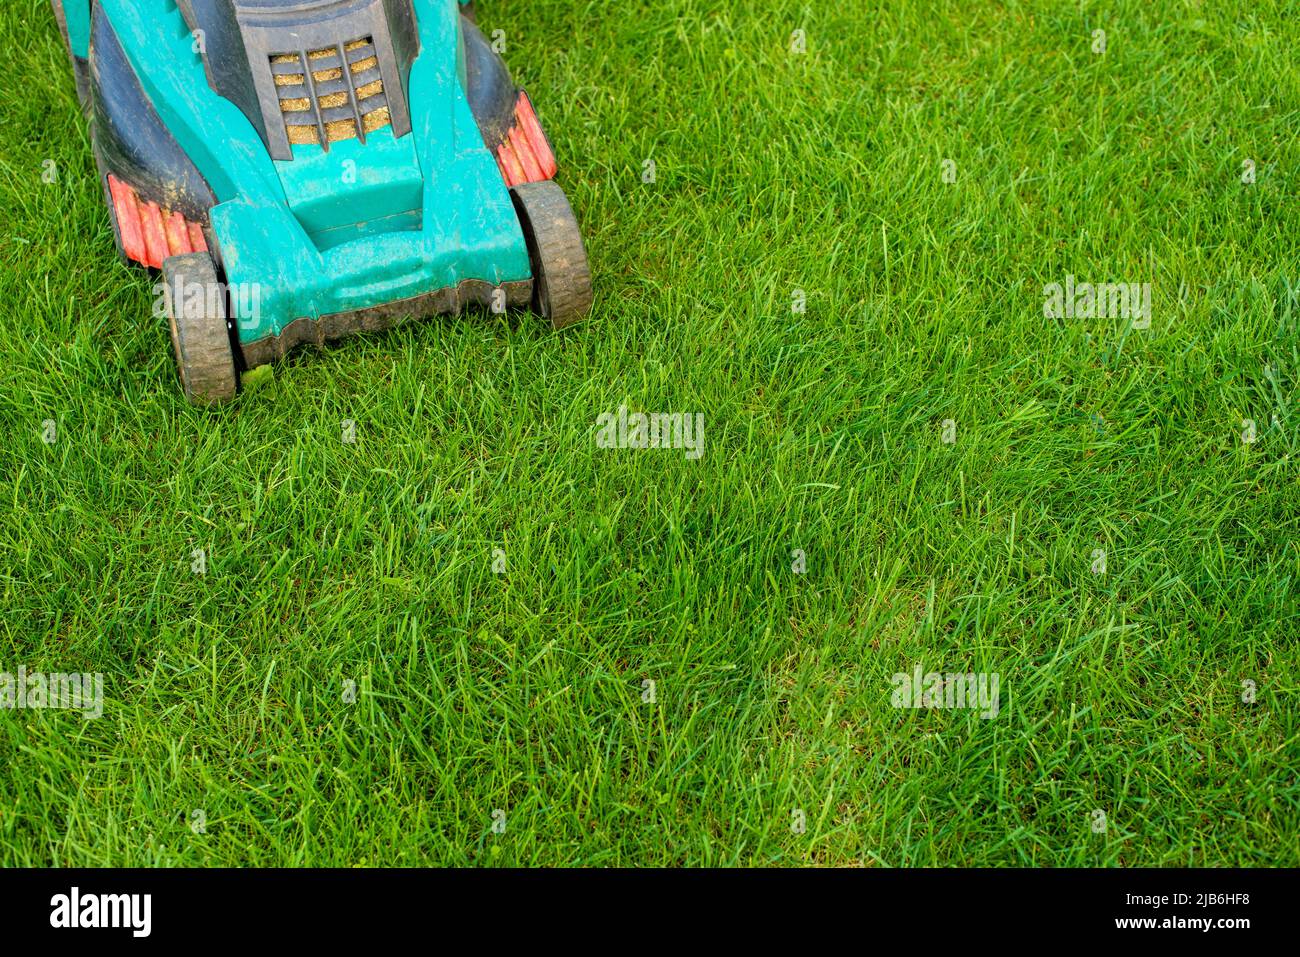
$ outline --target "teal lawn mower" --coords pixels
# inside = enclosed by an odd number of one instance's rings
[[[274,361],[299,343],[322,343],[353,332],[383,329],[404,318],[457,312],[471,303],[492,309],[531,308],[560,328],[586,315],[592,303],[591,277],[578,223],[555,177],[555,155],[526,92],[515,86],[501,57],[475,24],[472,4],[451,0],[51,0],[71,57],[120,256],[161,274],[158,312],[168,319],[184,395],[198,405],[232,400],[244,371]]]

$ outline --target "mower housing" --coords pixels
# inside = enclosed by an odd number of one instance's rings
[[[208,252],[230,291],[228,321],[237,367],[250,368],[278,358],[295,345],[383,327],[405,316],[457,311],[467,304],[524,308],[535,302],[538,251],[511,191],[555,176],[555,157],[526,93],[516,88],[503,61],[455,0],[54,0],[91,115],[94,148],[120,251],[126,259],[157,270],[168,257]]]

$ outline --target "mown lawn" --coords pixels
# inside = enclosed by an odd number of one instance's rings
[[[0,129],[0,671],[103,672],[105,715],[0,710],[0,862],[12,865],[1300,865],[1300,69],[1300,23],[1284,0],[808,4],[777,0],[478,0],[479,24],[506,32],[508,59],[547,124],[594,263],[598,303],[589,321],[557,335],[530,315],[462,314],[297,354],[225,410],[186,407],[147,278],[118,264],[68,66],[45,0],[11,0],[0,15],[7,48]],[[597,447],[597,417],[618,409],[703,414],[704,454]],[[999,713],[892,708],[892,675],[924,670],[999,674]],[[1118,318],[1045,318],[1044,286],[1076,281],[1151,283],[1150,328]]]

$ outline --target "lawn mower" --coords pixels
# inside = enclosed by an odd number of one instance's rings
[[[195,405],[232,400],[245,371],[281,358],[294,346],[382,328],[409,317],[456,312],[473,303],[493,309],[532,308],[560,328],[584,316],[592,302],[590,270],[576,218],[555,178],[556,158],[527,93],[516,86],[497,51],[475,24],[472,0],[52,0],[91,129],[94,153],[120,257],[160,274],[158,313],[167,317],[184,394]]]

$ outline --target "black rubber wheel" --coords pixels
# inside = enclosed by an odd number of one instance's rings
[[[578,223],[570,205],[561,188],[551,180],[516,185],[511,191],[528,247],[534,278],[534,309],[559,329],[579,320],[589,312],[593,299],[591,274]]]
[[[88,60],[83,60],[73,54],[62,0],[51,0],[54,13],[68,55],[72,65],[79,102],[84,114],[89,116],[91,109],[91,99],[90,70]]]
[[[236,395],[238,379],[226,318],[225,289],[219,284],[216,269],[209,253],[193,253],[166,258],[162,268],[167,313],[177,366],[186,400],[195,405],[215,405],[232,400]]]

